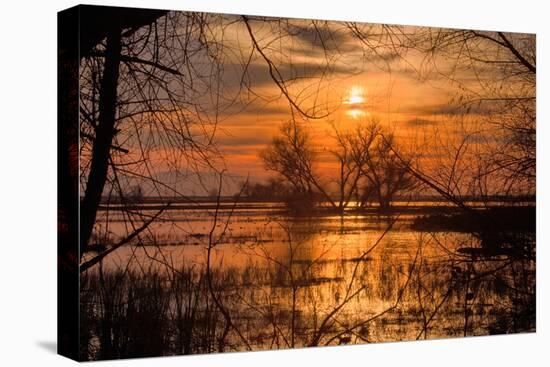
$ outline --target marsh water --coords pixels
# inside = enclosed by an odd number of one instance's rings
[[[150,346],[152,338],[164,338],[161,346],[149,353],[171,354],[198,353],[233,350],[264,349],[424,339],[535,331],[535,258],[518,257],[503,253],[485,256],[474,250],[482,248],[482,240],[474,233],[446,231],[421,231],[412,229],[413,220],[423,213],[423,208],[442,204],[434,203],[418,203],[412,208],[389,215],[380,215],[373,212],[317,215],[310,217],[296,217],[285,213],[277,203],[244,203],[232,208],[231,204],[216,212],[210,208],[168,209],[131,243],[123,246],[104,259],[98,268],[82,276],[82,302],[90,328],[82,337],[88,340],[90,358],[121,356],[130,352],[131,332],[125,338],[126,344],[111,337],[115,326],[110,326],[108,342],[105,336],[105,308],[112,307],[119,311],[109,318],[128,317],[140,293],[129,288],[148,289],[147,296],[164,305],[162,310],[141,308],[139,322],[143,323],[144,343]],[[126,211],[111,210],[99,212],[96,229],[98,241],[115,243],[140,225],[134,212],[134,225]],[[161,312],[164,335],[151,334],[146,328],[147,322],[156,323]],[[151,276],[159,280],[158,289],[163,295],[149,295],[155,286],[138,284]],[[118,308],[105,302],[106,290],[118,294]],[[157,209],[141,209],[138,214],[145,220],[155,214]],[[122,279],[121,274],[132,274],[133,282],[120,283],[107,279]],[[176,279],[185,279],[185,287],[175,287]],[[534,242],[534,234],[523,234],[522,238]],[[217,300],[228,315],[215,308]],[[211,288],[205,283],[205,278],[213,284]]]

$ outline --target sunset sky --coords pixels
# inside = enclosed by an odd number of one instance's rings
[[[497,75],[490,65],[459,63],[463,50],[432,55],[413,48],[395,48],[384,25],[290,19],[248,17],[246,23],[240,16],[211,14],[207,20],[209,25],[200,44],[196,39],[197,51],[191,54],[192,74],[183,86],[185,106],[180,106],[184,119],[197,122],[193,138],[214,141],[219,153],[215,168],[224,169],[234,182],[227,192],[235,191],[236,183],[248,178],[253,182],[261,182],[277,174],[265,170],[258,153],[272,141],[282,123],[295,119],[308,131],[319,154],[318,172],[330,181],[336,163],[330,152],[333,147],[333,125],[344,133],[361,124],[376,120],[396,137],[396,142],[405,150],[422,151],[425,158],[436,159],[442,156],[438,151],[445,148],[441,142],[452,144],[469,132],[475,132],[477,138],[499,140],[498,134],[481,129],[479,124],[492,112],[484,105],[472,105],[466,114],[460,108],[464,95],[475,95],[499,86]],[[184,171],[188,168],[167,158],[182,154],[178,147],[157,146],[148,150],[147,157],[158,179],[172,185],[185,181],[185,190],[204,195],[204,182],[201,189],[187,177],[183,180],[172,177],[174,168]],[[130,149],[127,160],[140,160],[140,146],[130,138],[121,138]],[[405,34],[416,32],[418,28],[405,26],[400,29]],[[193,168],[209,176],[207,167]],[[283,88],[295,105],[291,104],[280,89]],[[174,85],[174,93],[180,93],[179,86]],[[494,51],[488,48],[486,53],[495,56]],[[297,110],[296,106],[310,116],[305,116]],[[176,47],[171,52],[183,52]],[[274,81],[270,71],[279,82]],[[210,188],[216,184],[206,183]]]
[[[260,47],[265,48],[265,53],[276,64],[283,78],[290,80],[285,84],[300,108],[311,112],[314,105],[318,116],[328,113],[326,117],[319,119],[305,119],[294,109],[295,119],[302,121],[321,148],[323,160],[320,169],[328,172],[332,162],[329,154],[323,154],[330,146],[331,122],[344,131],[360,123],[376,119],[393,131],[398,138],[418,141],[422,135],[435,129],[451,131],[456,120],[453,116],[457,109],[451,100],[462,92],[457,85],[474,89],[479,85],[473,71],[455,70],[455,83],[443,78],[440,74],[449,73],[453,63],[442,58],[435,63],[424,64],[424,55],[411,51],[400,58],[392,56],[388,48],[380,48],[374,53],[352,35],[344,23],[330,22],[313,23],[305,20],[291,20],[284,28],[294,30],[294,35],[276,33],[280,24],[250,20],[250,24]],[[239,100],[222,110],[217,138],[229,172],[244,177],[248,175],[254,180],[262,180],[274,173],[266,172],[257,154],[277,133],[280,124],[292,118],[292,107],[271,77],[266,61],[255,51],[251,56],[245,79],[251,85],[237,93]],[[242,58],[251,54],[252,41],[241,21],[225,29],[225,43],[241,51],[235,58],[233,68],[227,68],[223,82],[229,93],[236,87],[243,72]],[[364,25],[366,31],[376,34],[380,32],[381,26]],[[483,80],[491,75],[477,75]],[[468,116],[475,121],[476,112]]]

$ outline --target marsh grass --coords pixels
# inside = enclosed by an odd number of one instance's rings
[[[106,270],[101,263],[95,270],[81,273],[81,353],[83,359],[98,360],[104,359],[271,349],[482,335],[535,331],[535,281],[534,260],[528,257],[515,258],[510,255],[484,258],[478,253],[449,252],[449,243],[456,243],[456,237],[441,235],[419,235],[417,243],[409,243],[412,250],[401,256],[390,256],[383,246],[374,251],[372,245],[363,252],[346,257],[304,256],[305,235],[288,233],[286,257],[273,258],[265,244],[257,244],[255,253],[244,252],[248,260],[235,267],[216,263],[212,268],[189,262],[185,265],[175,267],[172,262],[159,264],[160,258],[152,257],[148,263],[136,261],[124,268]],[[457,247],[475,245],[461,242]]]
[[[83,354],[93,359],[129,358],[181,354],[210,353],[220,349],[220,335],[222,327],[219,313],[213,305],[206,288],[204,276],[189,269],[183,269],[168,275],[151,268],[140,273],[132,271],[122,271],[83,275],[81,281],[82,292],[81,303],[81,338],[84,346]]]

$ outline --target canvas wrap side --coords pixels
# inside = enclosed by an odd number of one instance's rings
[[[79,322],[79,286],[78,265],[79,261],[78,236],[78,217],[79,197],[78,193],[79,167],[79,141],[78,137],[79,125],[78,113],[79,93],[78,83],[79,57],[79,7],[74,7],[58,13],[58,155],[58,168],[57,172],[58,186],[58,282],[57,302],[58,300],[57,333],[58,353],[69,358],[79,360],[79,334],[78,330]]]

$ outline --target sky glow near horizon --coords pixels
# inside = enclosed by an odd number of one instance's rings
[[[200,114],[183,105],[178,113],[187,115],[190,120],[199,118],[202,125],[197,127],[196,136],[203,135],[214,143],[218,154],[215,164],[218,170],[223,170],[236,182],[248,179],[252,182],[262,182],[276,176],[275,172],[267,171],[259,155],[278,133],[280,126],[293,119],[307,130],[319,158],[315,168],[324,181],[334,180],[337,164],[333,154],[335,129],[340,133],[351,132],[360,125],[376,121],[393,136],[403,152],[421,152],[426,167],[441,165],[441,158],[465,135],[473,134],[471,153],[481,154],[478,142],[498,142],[501,138],[498,131],[489,131],[482,125],[491,112],[481,103],[465,110],[461,104],[465,95],[475,95],[498,84],[497,75],[489,65],[477,66],[456,63],[461,51],[430,55],[413,48],[396,51],[390,40],[382,40],[386,25],[274,18],[248,17],[248,23],[254,35],[253,40],[240,16],[211,14],[212,22],[205,38],[223,65],[216,75],[207,74],[212,62],[199,54],[193,62],[199,74],[204,69],[206,83],[188,104],[200,106]],[[156,169],[155,177],[168,177],[168,181],[176,179],[166,173],[175,170],[204,173],[209,167],[186,167],[184,158],[176,168],[170,158],[181,154],[176,147],[152,146],[146,157]],[[129,148],[128,160],[139,160],[139,146],[130,138],[125,141]],[[415,32],[419,27],[404,26],[400,29],[405,34]],[[370,35],[367,39],[357,36],[358,32]],[[528,39],[534,35],[516,34]],[[262,51],[255,50],[254,41]]]

